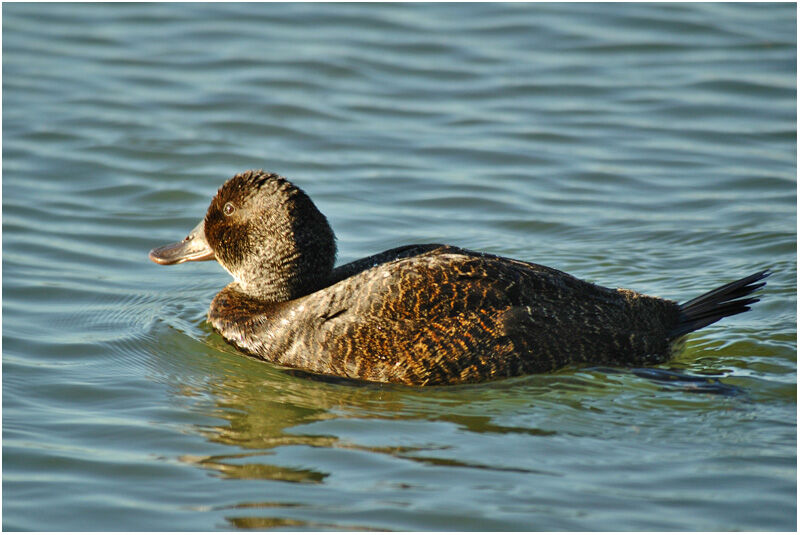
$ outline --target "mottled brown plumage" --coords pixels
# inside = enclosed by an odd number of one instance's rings
[[[467,383],[554,370],[572,363],[638,365],[663,362],[670,357],[677,341],[689,332],[724,317],[747,310],[754,299],[741,299],[762,285],[767,272],[761,272],[711,292],[684,305],[628,290],[603,288],[548,267],[438,244],[405,246],[334,268],[335,238],[324,216],[301,190],[282,177],[254,170],[234,176],[219,189],[202,223],[182,242],[152,250],[150,259],[165,264],[214,257],[236,278],[211,303],[208,320],[227,340],[245,352],[271,362],[316,373],[373,381],[421,385]]]

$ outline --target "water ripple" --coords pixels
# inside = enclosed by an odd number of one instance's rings
[[[796,513],[796,14],[791,4],[11,4],[3,8],[3,299],[4,526],[8,530],[211,529],[518,530],[793,530]],[[764,266],[775,272],[753,311],[694,334],[676,360],[653,370],[570,368],[557,373],[455,388],[422,389],[328,381],[247,358],[225,343],[204,321],[208,303],[230,277],[211,262],[166,268],[147,262],[148,249],[183,237],[204,215],[209,199],[226,177],[252,167],[287,174],[310,194],[338,232],[340,263],[411,242],[440,241],[550,265],[604,285],[623,286],[682,300]]]

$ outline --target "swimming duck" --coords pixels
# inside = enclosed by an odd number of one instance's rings
[[[282,176],[258,170],[237,174],[224,183],[212,200],[204,219],[182,241],[153,249],[148,256],[158,264],[176,264],[189,261],[217,260],[235,279],[213,298],[207,320],[227,341],[248,354],[273,363],[315,373],[370,381],[419,385],[470,383],[553,370],[575,363],[636,366],[665,362],[672,356],[684,335],[744,310],[759,299],[746,296],[765,285],[766,270],[725,285],[683,304],[629,290],[600,287],[550,267],[439,244],[412,245],[396,248],[334,268],[336,250],[334,234],[327,220],[303,191]]]

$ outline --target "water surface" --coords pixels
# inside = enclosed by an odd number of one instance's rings
[[[793,4],[478,4],[416,5],[324,4],[4,4],[3,20],[3,528],[7,530],[199,530],[248,528],[438,530],[796,530],[796,20]],[[768,266],[775,272],[755,309],[693,334],[681,356],[654,371],[580,367],[482,385],[429,389],[325,383],[249,359],[226,344],[203,320],[209,301],[230,279],[216,263],[160,267],[146,260],[149,248],[182,238],[203,215],[211,196],[226,178],[247,168],[265,168],[290,177],[310,194],[337,231],[340,263],[407,243],[442,242],[549,265],[601,284],[683,300]]]

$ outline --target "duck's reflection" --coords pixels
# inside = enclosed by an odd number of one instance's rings
[[[509,414],[532,414],[531,405],[580,413],[594,409],[590,404],[608,390],[610,396],[632,372],[612,369],[591,369],[508,380],[473,386],[418,388],[333,379],[285,369],[247,358],[231,349],[215,333],[208,333],[208,355],[217,371],[195,393],[214,402],[212,415],[223,420],[221,424],[202,427],[199,431],[211,442],[233,447],[230,454],[181,457],[185,461],[226,479],[257,480],[322,487],[335,470],[322,460],[332,450],[358,452],[368,455],[353,457],[359,461],[383,463],[371,455],[438,468],[454,467],[479,470],[485,473],[518,473],[533,476],[559,476],[522,460],[509,459],[507,465],[466,458],[456,447],[459,440],[472,440],[465,434],[498,435],[497,440],[505,440],[502,435],[524,435],[532,437],[555,435],[556,431],[532,425],[502,425]],[[295,502],[256,500],[221,506],[223,510],[247,513],[226,516],[232,527],[265,528],[375,529],[371,526],[339,526],[305,523],[303,516],[315,507],[305,494]],[[391,484],[401,488],[405,481],[394,480]],[[271,513],[261,516],[252,514],[257,511]],[[318,452],[309,455],[308,447]]]

